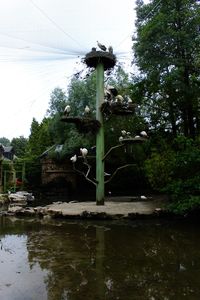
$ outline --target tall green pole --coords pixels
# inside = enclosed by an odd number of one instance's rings
[[[88,67],[96,68],[96,90],[97,88],[96,95],[96,119],[101,125],[96,135],[96,179],[97,183],[96,188],[96,205],[104,205],[105,192],[104,185],[105,184],[104,179],[104,132],[103,115],[101,109],[102,105],[104,102],[104,71],[110,69],[114,67],[116,63],[116,58],[113,52],[112,46],[111,48],[110,46],[108,51],[104,50],[105,46],[101,45],[101,48],[98,43],[99,48],[104,51],[98,51],[94,46],[92,49],[92,51],[85,55],[85,62]]]
[[[96,70],[96,85],[97,89],[96,96],[96,119],[100,122],[101,126],[96,136],[96,178],[97,182],[96,193],[96,204],[99,205],[104,205],[105,190],[104,189],[104,159],[103,161],[104,153],[104,135],[103,116],[101,110],[101,106],[104,101],[104,67],[103,63],[99,62],[97,65]]]

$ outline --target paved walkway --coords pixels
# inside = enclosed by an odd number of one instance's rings
[[[98,205],[94,202],[56,202],[52,204],[48,205],[44,207],[35,207],[23,208],[17,207],[11,208],[10,213],[13,213],[17,215],[34,215],[54,217],[70,218],[79,218],[83,219],[85,218],[92,219],[90,218],[105,219],[129,219],[137,217],[148,216],[158,216],[164,211],[164,207],[166,203],[166,199],[159,197],[151,197],[144,201],[142,201],[136,198],[124,197],[117,197],[113,198],[110,198],[106,200],[104,205]]]

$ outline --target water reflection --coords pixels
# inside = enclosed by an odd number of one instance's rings
[[[138,223],[133,222],[125,224],[116,223],[69,222],[54,221],[50,222],[30,220],[9,220],[1,219],[1,239],[3,247],[0,252],[3,263],[1,263],[0,273],[6,274],[2,279],[0,275],[0,299],[12,300],[25,299],[71,300],[94,299],[100,300],[107,299],[111,300],[118,299],[128,300],[139,299],[166,299],[200,299],[200,293],[199,283],[200,277],[200,234],[195,225],[186,223],[156,223],[148,222]],[[3,298],[6,290],[8,297]],[[5,250],[10,248],[13,253]]]

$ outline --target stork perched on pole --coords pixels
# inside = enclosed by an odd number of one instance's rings
[[[103,51],[106,51],[107,50],[106,46],[102,44],[97,41],[97,44],[99,48]]]

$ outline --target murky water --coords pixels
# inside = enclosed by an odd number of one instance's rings
[[[114,300],[118,299],[129,300],[137,299],[158,300],[200,299],[200,231],[197,224],[178,222],[152,222],[148,221],[123,223],[115,222],[88,222],[78,221],[74,222],[55,220],[56,221],[27,219],[27,220],[0,218],[0,299],[5,300],[80,300],[86,299],[91,300]]]

